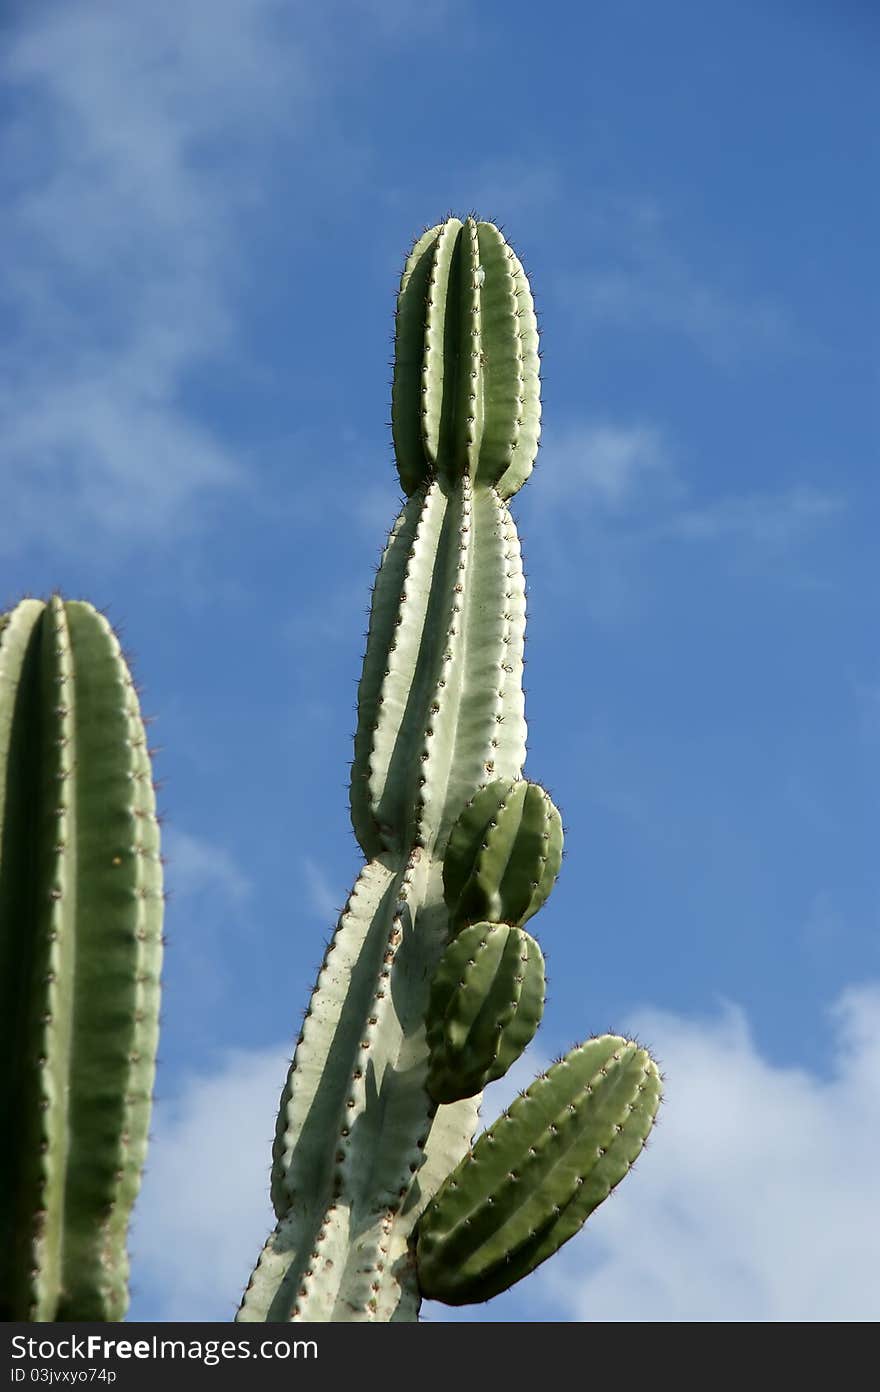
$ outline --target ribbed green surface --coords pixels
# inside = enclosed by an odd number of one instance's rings
[[[418,1276],[422,1294],[454,1305],[489,1300],[534,1269],[580,1229],[586,1219],[628,1172],[644,1145],[659,1107],[662,1084],[655,1064],[643,1047],[620,1037],[605,1034],[577,1047],[533,1083],[480,1139],[443,1185],[419,1222],[417,1254]]]
[[[479,923],[464,929],[446,948],[432,980],[426,1025],[430,1062],[427,1084],[430,1095],[440,1104],[479,1094],[488,1083],[502,1076],[528,1045],[539,1026],[544,1007],[545,979],[543,956],[538,944],[525,930],[505,924]]]
[[[121,1320],[128,1303],[125,1237],[146,1148],[157,1034],[161,955],[162,879],[149,758],[135,689],[111,628],[91,605],[54,598],[48,603],[22,601],[0,634],[0,1131],[16,1140],[0,1152],[0,1303],[5,1318],[48,1320]]]
[[[414,1269],[407,1255],[412,1229],[425,1203],[466,1149],[477,1122],[476,1102],[470,1100],[437,1110],[424,1089],[427,1055],[423,1025],[430,979],[448,930],[439,867],[416,849],[404,866],[387,855],[365,865],[325,956],[282,1099],[274,1151],[272,1191],[279,1222],[264,1247],[237,1314],[237,1320],[354,1321],[416,1319],[419,1301]]]
[[[553,888],[562,860],[563,833],[560,815],[546,791],[538,784],[522,779],[494,779],[470,798],[452,827],[444,860],[444,890],[454,932],[474,920],[523,924],[539,910]]]
[[[453,217],[421,234],[407,260],[398,297],[395,370],[392,391],[392,431],[402,486],[409,495],[435,476],[454,484],[463,475],[494,488],[501,499],[510,498],[529,477],[537,453],[541,410],[537,321],[531,292],[521,263],[496,226],[469,217],[463,222]]]
[[[441,855],[454,819],[475,788],[496,774],[516,778],[525,758],[525,723],[522,681],[525,622],[525,588],[517,529],[509,510],[488,488],[473,488],[465,477],[456,489],[436,481],[413,495],[394,524],[376,580],[360,689],[351,784],[352,822],[364,853],[371,857],[383,849],[402,857],[413,844]]]

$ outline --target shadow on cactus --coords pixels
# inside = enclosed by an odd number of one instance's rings
[[[320,969],[282,1097],[273,1152],[272,1197],[278,1221],[262,1252],[237,1314],[240,1321],[415,1321],[423,1294],[455,1304],[489,1299],[529,1272],[568,1239],[627,1172],[645,1143],[660,1101],[660,1080],[654,1060],[636,1043],[610,1034],[589,1040],[552,1067],[473,1145],[482,1086],[504,1074],[535,1034],[544,1006],[544,964],[539,942],[523,926],[544,904],[559,870],[563,842],[560,816],[544,789],[522,777],[527,741],[522,684],[525,596],[520,544],[508,502],[533,471],[540,427],[539,336],[528,280],[514,251],[492,223],[451,218],[419,237],[404,267],[397,307],[391,429],[405,501],[391,531],[376,578],[358,704],[350,799],[353,828],[366,858]]]

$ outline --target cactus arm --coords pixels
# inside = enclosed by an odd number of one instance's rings
[[[471,924],[449,943],[433,976],[428,1007],[426,1035],[431,1057],[426,1088],[436,1101],[446,1103],[481,1092],[488,1083],[504,1075],[533,1038],[542,1017],[545,992],[544,958],[536,941],[521,928],[504,923]]]
[[[162,897],[155,803],[145,736],[134,686],[111,628],[92,606],[55,597],[47,604],[25,600],[13,613],[0,638],[0,904],[3,1075],[0,1090],[4,1127],[19,1140],[3,1152],[0,1258],[0,1305],[15,1318],[121,1320],[127,1305],[126,1231],[144,1160],[157,1039]]]
[[[454,1304],[484,1301],[504,1290],[531,1271],[569,1239],[632,1167],[654,1122],[661,1095],[660,1077],[652,1058],[637,1044],[616,1036],[600,1036],[578,1046],[532,1084],[480,1139],[443,1185],[418,1225],[418,1274],[423,1294]]]
[[[540,785],[528,781],[501,778],[483,786],[469,799],[451,831],[444,862],[444,888],[455,931],[475,920],[523,924],[539,910],[551,892],[561,865],[563,838],[561,818],[549,795]]]

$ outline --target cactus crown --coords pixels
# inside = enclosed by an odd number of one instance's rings
[[[452,481],[466,474],[472,481],[492,485],[503,500],[513,495],[529,477],[537,451],[540,428],[538,329],[530,287],[518,257],[493,223],[452,217],[424,232],[417,240],[404,266],[397,306],[391,428],[403,490],[410,496],[429,478],[439,476]]]

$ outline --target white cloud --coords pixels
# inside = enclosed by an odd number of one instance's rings
[[[166,882],[176,896],[184,896],[207,891],[218,893],[228,899],[242,901],[250,891],[250,883],[228,851],[213,843],[174,828],[168,828],[162,835],[163,853],[167,858]]]
[[[713,541],[724,538],[747,541],[764,548],[787,547],[807,537],[820,526],[841,512],[845,505],[842,499],[802,484],[777,494],[763,493],[723,498],[703,506],[684,509],[669,522],[668,530],[688,539]]]
[[[640,553],[647,524],[645,520],[655,513],[662,515],[675,506],[685,490],[671,446],[663,430],[652,422],[618,422],[600,419],[586,419],[561,432],[548,432],[537,460],[535,492],[530,499],[532,531],[525,536],[526,556],[530,558],[535,534],[542,545],[541,561],[546,583],[565,593],[576,587],[578,604],[598,624],[612,624],[632,615],[644,593],[644,562]]]
[[[313,909],[326,923],[328,930],[334,929],[343,906],[340,902],[340,896],[333,888],[320,865],[310,857],[302,857],[302,863],[305,875],[308,898]]]
[[[712,283],[690,263],[688,254],[678,246],[673,221],[655,201],[606,196],[591,209],[584,232],[596,270],[570,272],[561,279],[559,299],[571,306],[572,302],[591,325],[603,321],[642,334],[649,327],[689,338],[696,348],[722,367],[751,358],[757,353],[791,351],[803,338],[794,334],[786,308],[771,297],[749,287],[722,288],[713,277]],[[732,282],[736,274],[719,267],[714,275]]]
[[[786,347],[791,337],[782,308],[765,299],[741,303],[697,279],[684,265],[658,258],[650,263],[622,270],[609,270],[581,277],[582,302],[591,320],[604,319],[625,328],[643,332],[648,326],[683,334],[713,360],[723,363],[746,356],[749,350]]]
[[[68,6],[33,9],[8,35],[3,67],[7,92],[22,99],[3,136],[6,219],[2,246],[13,331],[4,354],[6,387],[0,398],[7,497],[0,549],[12,550],[34,539],[62,546],[94,546],[95,536],[162,534],[193,525],[206,498],[240,480],[239,468],[223,444],[195,422],[183,399],[188,376],[228,348],[236,293],[242,288],[233,251],[238,217],[258,196],[272,137],[295,126],[310,86],[298,44],[279,38],[280,0],[233,0],[219,7],[204,0],[175,0],[143,7],[84,0]]]
[[[643,505],[648,498],[657,494],[677,496],[681,488],[663,431],[652,423],[621,424],[607,421],[586,421],[546,439],[538,459],[541,475],[535,497],[535,508],[569,506],[573,497],[577,496],[578,510],[618,514]]]
[[[833,1035],[827,1071],[773,1062],[759,1052],[742,1009],[727,1004],[715,1019],[698,1020],[646,1009],[631,1022],[633,1032],[650,1043],[667,1073],[666,1100],[655,1136],[635,1171],[575,1238],[524,1283],[492,1305],[453,1311],[431,1304],[424,1313],[431,1319],[548,1318],[572,1321],[869,1321],[880,1316],[880,1286],[876,1274],[876,1235],[880,1227],[880,1179],[875,1160],[880,1141],[880,983],[845,990],[829,1012]],[[266,1196],[271,1137],[288,1051],[280,1048],[230,1054],[209,1078],[186,1078],[175,1101],[157,1108],[154,1143],[133,1241],[135,1283],[168,1320],[230,1318],[272,1220]],[[533,1056],[492,1090],[483,1114],[488,1122],[541,1065]]]
[[[730,1005],[715,1022],[699,1022],[649,1010],[635,1019],[636,1032],[655,1046],[667,1074],[666,1099],[656,1136],[635,1172],[573,1242],[533,1277],[535,1296],[567,1319],[590,1321],[870,1321],[880,1317],[880,1285],[876,1269],[877,1234],[880,1229],[880,1177],[875,1160],[880,1140],[880,985],[844,991],[831,1012],[835,1035],[827,1075],[772,1063],[760,1055],[742,1011]]]
[[[616,623],[637,613],[647,593],[643,579],[653,568],[645,564],[645,547],[669,539],[678,544],[714,544],[722,561],[740,573],[765,572],[770,565],[773,583],[814,589],[826,583],[808,571],[796,553],[832,523],[846,508],[846,499],[801,482],[782,490],[727,495],[701,503],[691,502],[690,485],[673,442],[657,423],[586,420],[546,437],[535,472],[539,475],[532,505],[532,524],[543,542],[542,565],[553,583],[567,590],[576,583],[579,602],[597,623]]]
[[[210,1077],[187,1076],[173,1101],[156,1104],[146,1175],[131,1235],[133,1304],[131,1318],[139,1318],[140,1295],[146,1296],[159,1320],[231,1320],[262,1246],[274,1223],[268,1196],[272,1141],[281,1090],[289,1065],[290,1045],[262,1050],[230,1052]]]
[[[481,162],[471,174],[459,169],[459,178],[463,191],[462,208],[474,208],[479,218],[495,222],[511,240],[517,253],[521,254],[520,239],[518,232],[519,220],[537,209],[544,216],[548,207],[560,198],[563,188],[558,168],[552,163],[540,157],[533,159],[526,156],[513,156]]]

